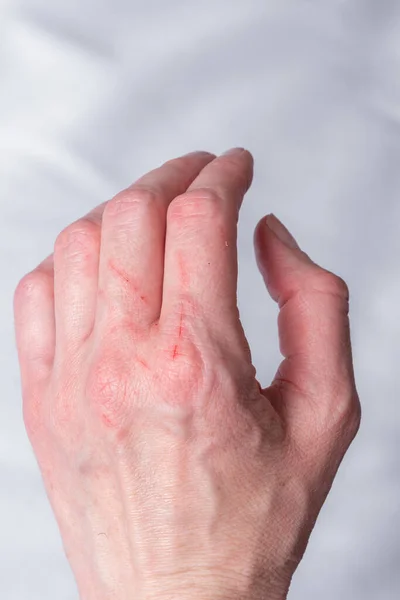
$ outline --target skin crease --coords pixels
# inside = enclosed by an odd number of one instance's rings
[[[64,548],[82,600],[180,600],[283,600],[340,463],[360,424],[360,404],[354,380],[348,314],[348,288],[341,278],[313,263],[274,216],[261,219],[254,232],[256,259],[268,291],[279,306],[278,328],[283,360],[270,387],[263,389],[258,381],[237,308],[237,224],[239,209],[253,177],[253,158],[249,152],[241,149],[218,158],[208,153],[194,153],[169,161],[62,231],[56,239],[54,253],[20,281],[14,296],[15,327],[21,374],[24,421],[62,537]]]

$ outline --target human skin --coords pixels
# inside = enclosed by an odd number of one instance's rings
[[[237,310],[237,221],[242,200],[253,179],[253,159],[248,150],[238,149],[221,156],[198,152],[165,163],[66,228],[56,237],[54,253],[21,279],[14,296],[15,328],[21,374],[24,421],[82,600],[285,600],[294,572],[306,548],[309,536],[343,457],[360,425],[360,406],[354,378],[350,340],[348,287],[341,278],[314,263],[274,216],[262,217],[254,232],[256,260],[270,295],[279,305],[278,329],[283,359],[270,386],[261,388]],[[269,332],[259,332],[267,346]]]

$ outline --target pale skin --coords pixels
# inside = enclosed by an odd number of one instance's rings
[[[167,162],[63,230],[55,240],[54,253],[21,280],[14,295],[15,324],[22,383],[24,421],[82,600],[285,600],[293,574],[305,550],[312,529],[341,462],[360,425],[360,405],[354,378],[348,312],[348,287],[341,278],[314,263],[274,216],[262,217],[254,232],[256,260],[270,296],[280,305],[278,323],[282,361],[270,386],[263,388],[258,381],[237,309],[237,223],[239,210],[253,177],[253,160],[250,152],[239,149],[221,157],[199,151]],[[268,331],[259,331],[268,345]]]

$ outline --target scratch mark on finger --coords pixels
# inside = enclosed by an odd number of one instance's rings
[[[181,283],[184,288],[187,288],[189,284],[189,274],[185,264],[183,256],[181,252],[177,252],[177,259],[179,268]]]
[[[147,362],[142,358],[137,358],[138,362],[147,369],[149,369],[149,366]]]
[[[109,260],[108,263],[109,268],[118,275],[119,278],[124,280],[126,283],[130,284],[132,283],[128,275],[118,267],[116,266],[112,260]]]
[[[183,312],[183,308],[181,308],[180,319],[179,329],[178,333],[178,337],[180,338],[182,337],[183,329],[183,316],[184,316]]]
[[[103,414],[101,416],[103,422],[106,426],[110,428],[114,428],[114,424],[113,422],[107,415]]]

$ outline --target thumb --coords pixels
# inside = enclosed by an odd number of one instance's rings
[[[346,283],[339,277],[314,263],[306,253],[301,250],[292,235],[272,213],[261,220],[255,229],[254,240],[257,263],[270,295],[279,305],[278,327],[281,353],[284,357],[272,383],[264,392],[281,415],[289,432],[300,446],[307,446],[323,433],[330,431],[336,438],[340,430],[344,434],[348,445],[357,432],[360,418],[360,406],[354,378],[349,323],[349,292]]]

